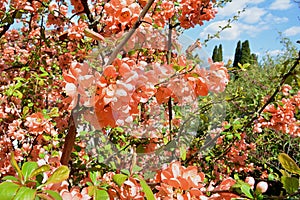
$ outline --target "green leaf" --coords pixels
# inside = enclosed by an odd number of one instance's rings
[[[142,170],[143,168],[137,165],[134,165],[132,169],[132,173],[138,172]]]
[[[109,200],[110,198],[108,193],[106,192],[108,191],[96,189],[95,195],[94,199],[97,200]]]
[[[281,176],[283,177],[281,177],[281,181],[283,185],[283,186],[289,195],[290,194],[291,194],[297,191],[299,187],[299,179],[294,177]]]
[[[232,126],[229,124],[225,125],[224,128],[225,130],[230,128]]]
[[[14,156],[14,152],[11,152],[11,161],[10,159],[11,164],[18,174],[20,182],[21,181],[23,181],[23,175],[20,168],[19,167],[16,161]]]
[[[23,115],[26,115],[29,111],[29,107],[25,106],[23,108]]]
[[[56,184],[54,183],[59,183],[65,180],[69,177],[70,169],[69,171],[68,167],[63,165],[56,169],[53,173],[48,179],[44,185],[47,185],[52,183]]]
[[[16,89],[20,88],[23,84],[22,82],[18,82],[14,87],[14,89]]]
[[[245,183],[245,184],[242,185],[241,188],[242,193],[246,195],[248,198],[253,199],[253,195],[251,193],[251,189],[250,185],[249,185]]]
[[[231,140],[233,139],[233,135],[234,134],[230,133],[226,135],[226,139]]]
[[[123,174],[116,174],[113,176],[113,180],[119,187],[127,180],[128,176]]]
[[[13,94],[13,96],[18,97],[16,98],[22,99],[23,95],[19,90],[15,90]]]
[[[275,178],[274,174],[269,174],[268,176],[268,180],[272,181],[276,179]]]
[[[93,186],[89,186],[88,189],[88,195],[90,196],[94,196],[95,195],[95,191],[97,188],[98,187],[91,185]]]
[[[122,169],[121,172],[126,175],[129,176],[130,176],[130,171],[127,169]]]
[[[39,199],[46,200],[52,200],[54,199],[47,194],[41,193],[39,193],[35,196],[37,196],[35,200],[41,200]]]
[[[6,176],[1,179],[2,181],[7,180],[15,181],[18,182],[19,180],[19,179],[13,176]]]
[[[242,128],[243,126],[243,124],[234,124],[233,127],[234,130],[238,130]]]
[[[58,107],[53,107],[55,108],[52,108],[49,114],[50,117],[59,117],[59,111]]]
[[[283,153],[280,153],[278,157],[279,162],[280,162],[284,169],[292,173],[299,174],[300,176],[300,169],[292,158],[290,158],[287,154]]]
[[[45,69],[44,67],[40,67],[40,69],[43,73],[44,74],[40,75],[41,77],[46,76],[50,75],[49,74]]]
[[[22,167],[22,171],[24,178],[25,183],[28,179],[29,177],[30,179],[31,175],[34,171],[35,170],[38,168],[38,164],[35,162],[25,162]]]
[[[140,177],[138,177],[138,178],[140,182],[141,188],[142,186],[143,192],[144,192],[147,199],[148,200],[155,200],[154,194],[153,193],[151,189],[148,185],[145,180]]]
[[[90,178],[93,184],[94,184],[94,186],[97,181],[97,174],[100,172],[97,171],[93,171],[95,172],[90,172]]]
[[[291,175],[285,170],[280,169],[280,172],[282,173],[282,177],[283,176],[291,177]]]
[[[37,192],[35,189],[33,189],[26,187],[21,187],[18,191],[13,200],[34,200]]]
[[[32,172],[29,178],[31,178],[40,174],[46,172],[50,170],[50,166],[48,165],[43,165],[39,167]]]
[[[44,192],[46,193],[54,199],[57,200],[63,200],[59,193],[56,192],[52,190],[45,190]]]
[[[21,186],[11,182],[4,182],[0,184],[0,189],[1,199],[6,200],[12,200],[15,195],[17,192],[17,191]]]
[[[183,146],[180,146],[180,157],[184,162],[186,159],[186,152],[187,154],[186,150],[186,146],[185,145],[181,145]]]

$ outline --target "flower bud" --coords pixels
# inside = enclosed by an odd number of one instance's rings
[[[254,187],[255,181],[256,180],[252,177],[246,177],[245,182],[249,184],[253,190]]]
[[[268,188],[268,186],[267,182],[263,181],[262,181],[258,183],[256,187],[256,190],[261,192],[262,193],[266,192]]]

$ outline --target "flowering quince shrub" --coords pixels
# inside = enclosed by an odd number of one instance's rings
[[[231,173],[248,173],[254,169],[253,163],[247,161],[248,156],[255,149],[255,145],[248,141],[247,134],[241,131],[242,124],[235,121],[223,126],[210,135],[215,140],[217,145],[210,153],[222,152],[222,156],[213,155],[209,156],[198,153],[199,147],[187,149],[189,142],[195,142],[186,132],[186,126],[190,125],[201,111],[198,104],[205,103],[216,94],[224,91],[229,81],[228,71],[223,62],[214,63],[211,59],[203,61],[209,64],[209,68],[201,68],[201,63],[194,51],[202,47],[198,40],[186,49],[178,41],[182,31],[200,25],[214,18],[217,12],[214,0],[188,0],[180,1],[150,0],[105,1],[97,0],[74,0],[66,1],[44,0],[18,1],[0,1],[0,91],[0,197],[11,199],[15,196],[21,199],[197,199],[229,199],[244,196],[253,198],[251,185],[232,179]],[[285,86],[286,98],[276,105],[267,107],[265,113],[271,113],[272,117],[270,124],[267,118],[259,118],[255,129],[271,128],[295,136],[299,135],[297,112],[299,108],[299,93],[288,93],[289,87]],[[261,183],[258,187],[261,194],[265,189],[265,183]],[[86,150],[90,141],[94,142],[91,151]],[[159,151],[163,153],[163,159],[158,158]],[[80,134],[91,140],[83,140]],[[97,158],[102,153],[102,160]],[[184,108],[189,114],[183,113]]]
[[[235,198],[240,196],[228,193],[218,194],[218,191],[223,190],[229,190],[236,182],[232,179],[224,179],[220,185],[216,187],[212,186],[205,188],[204,180],[205,176],[203,172],[198,172],[197,166],[190,166],[186,167],[182,166],[180,162],[176,161],[178,162],[173,162],[166,168],[159,171],[156,175],[154,181],[159,184],[155,187],[159,192],[155,194],[158,199],[218,199]],[[214,193],[210,198],[206,197],[206,192],[210,192]]]
[[[300,123],[299,116],[297,116],[298,111],[300,107],[300,91],[297,92],[292,90],[292,87],[288,85],[284,85],[281,90],[283,97],[281,100],[268,105],[264,110],[262,116],[258,118],[254,128],[254,132],[262,132],[264,128],[267,128],[282,132],[290,135],[293,137],[300,137],[300,126],[299,128]]]

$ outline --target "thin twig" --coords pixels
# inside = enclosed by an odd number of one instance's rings
[[[138,19],[135,23],[131,29],[126,35],[122,41],[120,42],[112,53],[106,65],[110,65],[115,59],[120,51],[132,36],[135,32],[139,26],[142,22],[142,20],[150,8],[154,1],[155,0],[149,0],[145,7],[143,9]]]

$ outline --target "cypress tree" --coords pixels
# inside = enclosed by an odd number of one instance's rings
[[[241,45],[241,41],[238,41],[235,51],[234,61],[233,63],[233,67],[237,67],[238,65],[239,62],[240,64],[241,54],[241,49],[242,49]]]
[[[258,56],[256,54],[252,53],[251,56],[250,64],[258,64]]]
[[[218,49],[217,60],[219,62],[223,61],[223,57],[222,48],[222,44],[220,44]]]
[[[213,62],[217,62],[218,56],[218,48],[216,45],[213,50],[213,53],[212,58]]]
[[[241,56],[240,62],[242,65],[246,63],[250,63],[251,57],[251,53],[249,45],[249,41],[247,40],[242,43]]]

